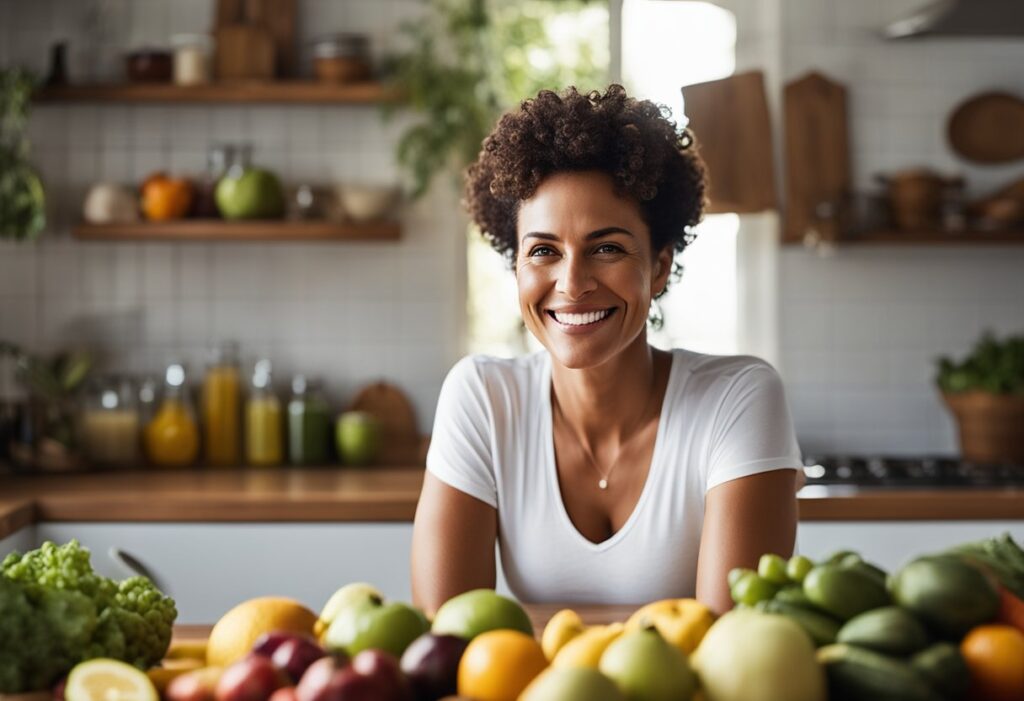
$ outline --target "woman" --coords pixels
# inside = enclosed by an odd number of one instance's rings
[[[496,586],[495,545],[499,546],[503,572],[513,593],[523,601],[639,604],[663,598],[695,596],[719,613],[731,607],[726,575],[733,566],[754,566],[763,552],[792,553],[797,519],[795,488],[801,458],[777,373],[757,358],[708,356],[680,349],[661,351],[647,344],[646,329],[651,302],[666,290],[675,253],[682,251],[704,208],[705,173],[687,132],[681,135],[654,103],[631,99],[615,84],[605,94],[545,91],[502,118],[469,171],[465,204],[494,247],[513,261],[523,322],[546,350],[512,360],[467,356],[450,371],[440,394],[424,484],[415,519],[412,557],[414,600],[429,612],[462,590]]]

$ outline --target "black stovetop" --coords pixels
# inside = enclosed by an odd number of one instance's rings
[[[806,456],[804,471],[807,485],[835,486],[840,485],[875,488],[989,488],[1024,487],[1024,464],[980,464],[947,457],[907,457],[824,455],[820,456]]]

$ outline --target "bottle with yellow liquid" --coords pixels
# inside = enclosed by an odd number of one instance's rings
[[[193,464],[198,456],[199,448],[199,430],[189,401],[185,384],[185,370],[182,364],[172,364],[166,369],[164,397],[152,419],[146,426],[144,432],[144,444],[147,457],[151,464],[160,467],[185,467]]]
[[[222,344],[216,351],[204,378],[201,402],[201,415],[205,436],[205,460],[207,465],[213,467],[238,466],[241,462],[241,401],[238,344],[230,341]]]
[[[247,464],[260,467],[280,465],[283,460],[283,420],[281,404],[272,387],[271,378],[271,361],[263,358],[255,365],[249,397],[246,403],[245,420],[245,455]]]

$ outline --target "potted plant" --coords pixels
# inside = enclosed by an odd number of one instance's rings
[[[15,68],[0,69],[0,238],[28,239],[33,238],[45,227],[45,198],[41,180],[29,161],[29,142],[25,132],[27,124],[28,110],[35,81],[26,70]]]
[[[1008,462],[1024,462],[1024,336],[1012,336],[1000,341],[991,333],[985,333],[968,356],[959,363],[945,356],[938,359],[938,372],[936,380],[946,402],[958,422],[962,457],[968,461],[985,463]]]

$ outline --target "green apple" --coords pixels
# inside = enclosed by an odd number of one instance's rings
[[[519,697],[518,701],[625,701],[625,698],[610,679],[596,670],[582,667],[549,667],[530,683]]]
[[[275,219],[283,216],[285,207],[283,189],[277,177],[269,171],[257,168],[247,168],[239,173],[230,172],[221,179],[215,190],[215,200],[220,213],[227,219]]]
[[[385,597],[377,588],[368,583],[356,582],[341,587],[330,597],[322,609],[313,632],[320,638],[326,630],[342,610],[376,600],[383,601]]]
[[[336,444],[338,455],[342,463],[352,465],[367,465],[373,462],[379,453],[380,447],[380,426],[378,420],[372,415],[366,412],[358,411],[350,411],[341,413],[336,421],[335,434]]]
[[[373,648],[387,651],[399,658],[410,643],[429,629],[429,624],[423,613],[412,606],[399,602],[384,603],[381,599],[376,598],[341,610],[327,629],[323,642],[325,647],[332,652],[342,651],[351,657],[364,650]]]
[[[470,640],[480,634],[494,629],[513,629],[534,636],[532,623],[523,608],[516,601],[500,595],[491,589],[477,589],[455,596],[443,604],[436,613],[431,630],[434,634],[451,634]]]
[[[599,671],[614,681],[620,690],[629,701],[674,701],[691,698],[697,687],[697,679],[683,651],[668,643],[654,627],[629,632],[616,639],[602,654],[599,664]]]

